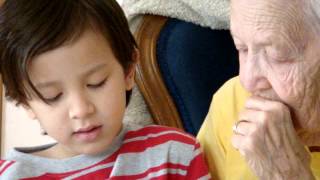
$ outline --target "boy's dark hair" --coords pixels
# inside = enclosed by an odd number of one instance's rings
[[[30,89],[41,99],[47,103],[42,96],[33,85],[28,74],[28,66],[33,58],[47,51],[52,50],[69,42],[72,42],[81,36],[84,31],[89,28],[97,28],[110,44],[113,52],[126,74],[133,63],[133,54],[136,47],[136,43],[129,29],[128,23],[124,14],[121,8],[115,0],[6,0],[0,9],[0,68],[2,77],[5,87],[5,95],[8,100],[13,100],[20,104],[28,105],[27,101],[31,94],[27,91]],[[127,104],[129,102],[131,91],[127,91]]]

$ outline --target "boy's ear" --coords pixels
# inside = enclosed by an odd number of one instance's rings
[[[134,76],[135,78],[135,75],[136,65],[140,57],[140,54],[138,49],[136,47],[135,49],[132,56],[133,60],[133,62],[130,66],[127,72],[125,82],[126,80],[126,90],[131,90],[133,87],[135,83]]]
[[[31,108],[27,105],[22,105],[27,114],[30,119],[36,119],[37,118],[36,115]]]

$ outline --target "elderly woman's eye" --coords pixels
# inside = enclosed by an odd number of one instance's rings
[[[235,44],[236,48],[239,53],[244,53],[248,52],[248,48],[244,45],[240,44]]]
[[[102,87],[105,83],[107,79],[105,77],[105,79],[99,82],[100,83],[92,84],[88,84],[87,87],[93,88],[97,88]]]
[[[287,60],[289,55],[285,53],[285,52],[275,48],[268,48],[267,47],[266,52],[269,58],[270,56],[271,60],[276,61],[285,61]]]
[[[239,53],[247,53],[248,51],[248,49],[246,48],[239,48],[237,49]]]
[[[287,56],[281,55],[277,53],[269,53],[268,55],[271,60],[278,63],[283,62],[287,62],[289,59]]]

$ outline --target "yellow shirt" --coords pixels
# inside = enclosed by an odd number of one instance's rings
[[[235,148],[231,145],[232,127],[237,120],[239,112],[244,108],[244,104],[246,100],[250,95],[241,85],[238,77],[235,77],[224,84],[214,96],[209,112],[197,136],[202,146],[205,153],[208,165],[209,165],[210,171],[214,179],[229,180],[248,180],[257,179],[256,177],[247,165],[245,160]],[[317,180],[320,180],[320,152],[315,153],[311,153],[311,166],[313,173]]]

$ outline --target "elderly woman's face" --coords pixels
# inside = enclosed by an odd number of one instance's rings
[[[299,5],[295,4],[296,0],[233,0],[231,8],[231,30],[235,44],[239,52],[240,70],[240,79],[242,84],[249,92],[269,99],[283,102],[291,109],[295,127],[301,131],[313,131],[320,130],[320,52],[320,44],[317,37],[308,31],[304,22],[302,13],[299,9]]]

